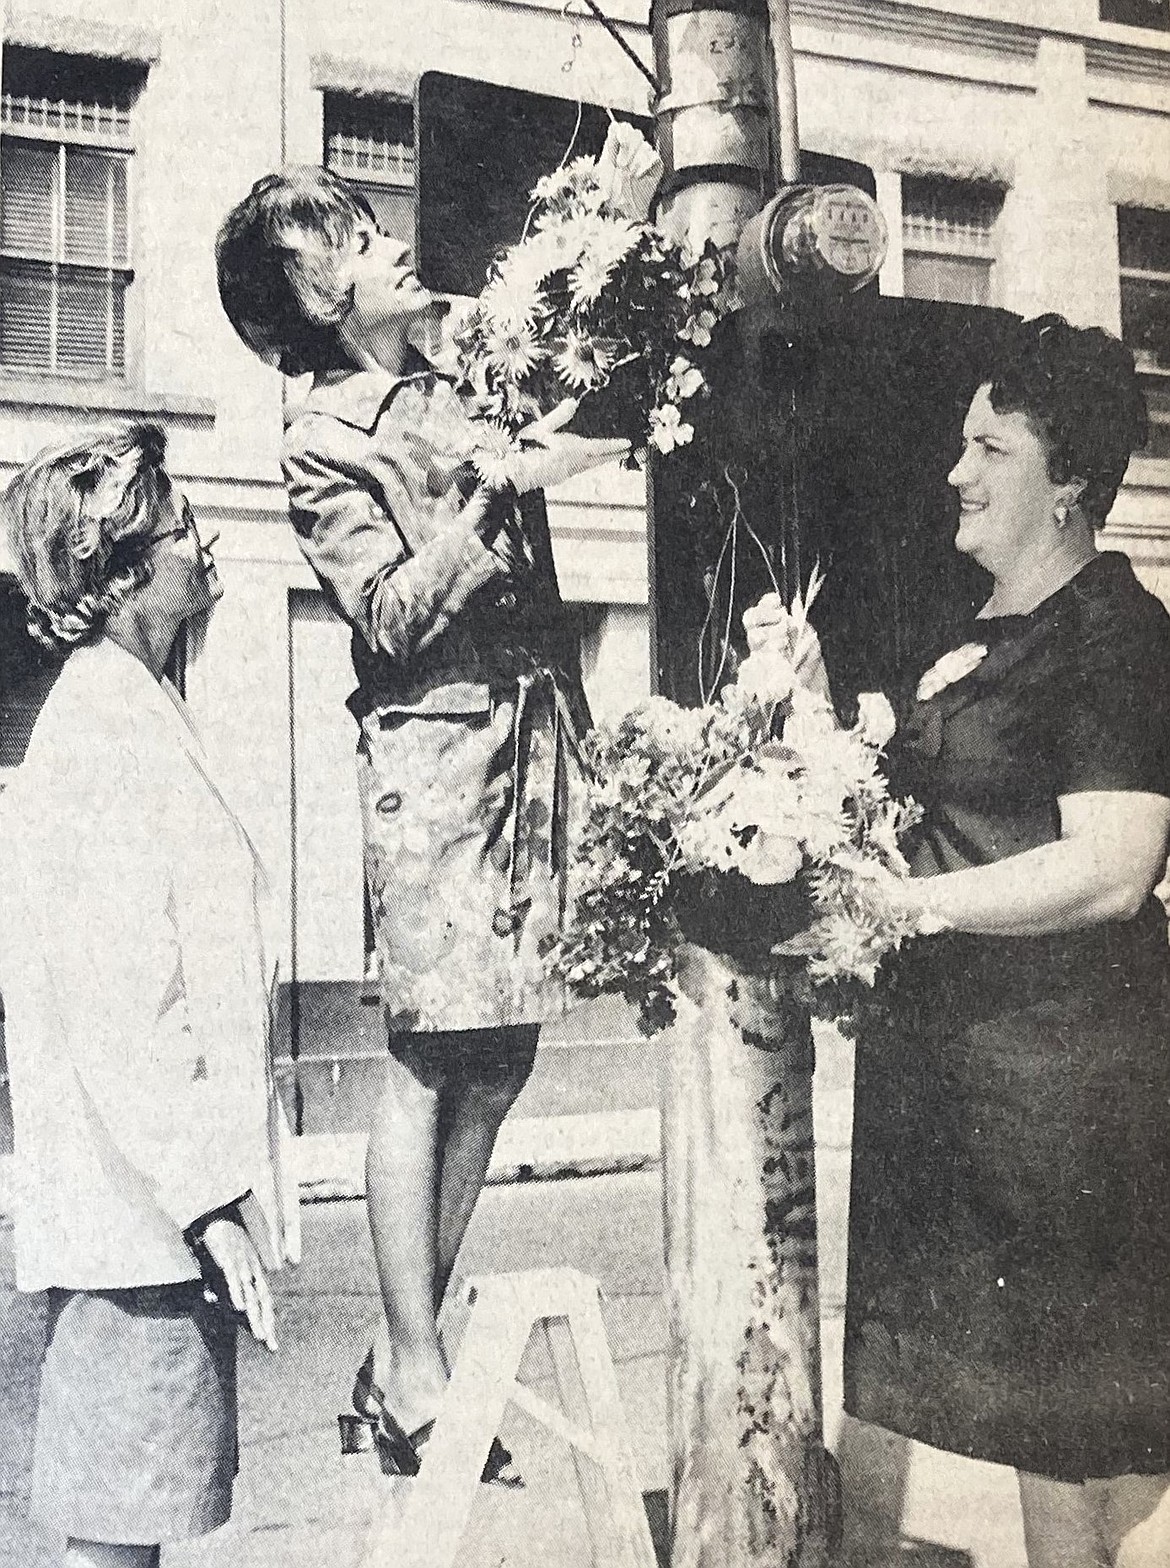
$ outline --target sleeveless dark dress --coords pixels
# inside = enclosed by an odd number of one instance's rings
[[[999,939],[947,934],[910,944],[879,980],[880,1012],[858,1042],[846,1337],[846,1407],[853,1415],[941,1448],[1065,1480],[1170,1471],[1170,963],[1164,911],[1151,899],[1136,919],[1049,937]],[[1139,585],[1126,558],[1107,552],[1028,616],[972,621],[968,636],[989,650],[975,671],[925,703],[906,701],[892,784],[926,808],[911,862],[916,876],[989,863],[1059,837],[1057,797],[1087,789],[1170,794],[1170,615]]]

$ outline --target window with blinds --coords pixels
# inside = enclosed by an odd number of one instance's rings
[[[142,82],[142,71],[125,64],[5,47],[0,98],[0,367],[11,371],[104,379],[119,379],[126,371],[126,296],[133,277],[130,235],[131,111]]]
[[[413,104],[406,101],[385,97],[326,92],[325,97],[325,166],[360,188],[384,231],[408,244],[415,244],[415,156]]]
[[[1003,201],[1003,191],[989,184],[945,178],[903,175],[902,180],[903,227],[903,291],[906,296],[972,305],[987,305],[993,302],[994,272],[996,261],[995,232]]]
[[[1170,211],[1142,208],[1117,209],[1122,338],[1135,352],[1150,410],[1150,434],[1145,455],[1170,460]]]

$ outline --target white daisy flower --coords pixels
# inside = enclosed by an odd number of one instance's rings
[[[576,390],[589,390],[603,383],[608,376],[613,364],[613,355],[601,342],[576,332],[567,333],[563,349],[554,360],[559,375],[568,386]]]
[[[589,245],[590,223],[580,218],[559,218],[528,239],[520,249],[526,254],[524,264],[542,283],[555,272],[570,269],[577,263]]]
[[[490,364],[508,378],[518,380],[531,373],[545,355],[531,322],[492,321],[485,323],[484,352]]]
[[[529,194],[534,202],[549,203],[562,199],[572,190],[574,182],[571,165],[559,168],[539,178]]]
[[[511,454],[502,453],[482,448],[472,454],[471,461],[479,478],[488,489],[501,490],[511,483],[515,469]]]
[[[541,300],[540,288],[541,276],[530,272],[520,263],[524,247],[519,247],[484,289],[480,302],[485,326],[490,323],[506,324],[510,326],[531,325],[535,320]]]
[[[637,243],[641,230],[639,225],[625,219],[615,218],[598,221],[594,226],[590,239],[590,250],[595,259],[606,262],[610,267],[614,267],[628,256]]]
[[[471,461],[483,483],[493,489],[501,488],[511,481],[513,463],[520,455],[520,446],[504,426],[489,420],[477,423],[477,445],[471,454]]]
[[[611,279],[613,271],[613,263],[587,252],[580,259],[571,273],[569,283],[573,304],[579,311],[595,303],[600,298]]]

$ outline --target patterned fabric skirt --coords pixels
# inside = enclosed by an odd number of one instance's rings
[[[468,681],[436,688],[411,704],[380,703],[363,719],[358,761],[366,871],[381,992],[391,1032],[446,1032],[538,1023],[565,1011],[565,990],[547,974],[546,949],[562,928],[568,897],[568,824],[582,785],[572,724],[552,676],[540,671],[498,689]]]
[[[104,1292],[50,1290],[48,1340],[43,1364],[31,1487],[30,1513],[50,1529],[76,1538],[107,1543],[148,1545],[180,1541],[210,1532],[228,1521],[237,1466],[236,1324],[219,1305],[205,1302],[200,1281]]]

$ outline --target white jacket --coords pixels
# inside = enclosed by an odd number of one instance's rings
[[[215,784],[206,755],[177,692],[156,682],[142,662],[105,639],[71,654],[35,726],[25,762],[0,800],[0,968],[16,1138],[16,1259],[18,1288],[117,1288],[194,1279],[200,1271],[181,1233],[193,1220],[249,1192],[244,1217],[269,1268],[296,1258],[300,1249],[296,1197],[283,1147],[287,1134],[270,1067],[270,982],[263,930],[265,883],[252,844]]]

